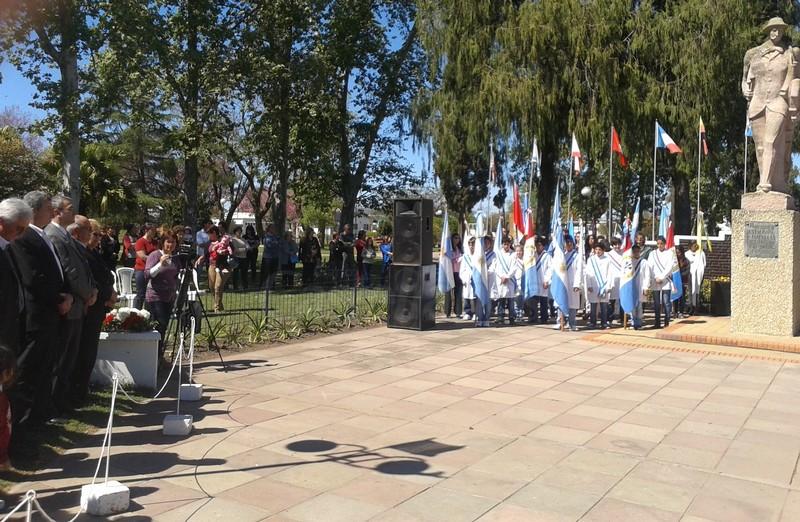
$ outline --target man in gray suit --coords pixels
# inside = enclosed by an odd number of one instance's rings
[[[56,367],[53,388],[53,396],[56,407],[60,415],[73,409],[72,385],[70,381],[80,349],[81,331],[87,308],[96,302],[97,290],[87,261],[81,249],[82,248],[66,230],[69,225],[76,223],[80,226],[90,227],[87,217],[75,215],[71,199],[64,196],[54,196],[51,200],[54,216],[50,224],[45,228],[45,232],[52,242],[60,260],[66,286],[73,299],[73,305],[68,314],[62,317],[59,331],[61,351]]]

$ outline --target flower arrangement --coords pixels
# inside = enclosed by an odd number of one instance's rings
[[[126,307],[122,307],[113,310],[107,314],[103,322],[103,331],[110,332],[143,332],[153,330],[154,325],[149,311]]]

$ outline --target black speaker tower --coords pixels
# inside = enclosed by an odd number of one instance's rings
[[[426,330],[435,326],[436,265],[432,264],[433,234],[432,228],[433,212],[433,203],[431,199],[399,199],[394,201],[394,238],[392,248],[393,254],[390,275],[388,315],[388,327],[395,328]]]

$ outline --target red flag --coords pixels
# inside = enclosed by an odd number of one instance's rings
[[[704,124],[702,118],[700,118],[699,131],[700,136],[702,143],[703,151],[705,156],[708,156],[709,152],[706,137],[706,132]]]
[[[617,154],[619,158],[619,162],[623,169],[628,167],[628,161],[623,153],[619,137],[616,129],[612,126],[612,141],[611,145],[612,151]]]
[[[517,240],[524,235],[525,224],[522,211],[518,186],[515,181],[513,189],[514,200],[513,203],[513,222],[516,230]]]
[[[668,223],[667,233],[666,240],[666,248],[669,249],[675,246],[674,239],[674,224],[670,216]]]
[[[530,209],[528,209],[527,214],[527,219],[525,231],[526,231],[525,236],[526,241],[536,235],[536,231],[535,222],[533,216],[533,211]]]

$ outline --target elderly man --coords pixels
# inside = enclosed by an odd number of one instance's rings
[[[56,413],[52,404],[52,384],[55,365],[60,350],[55,334],[59,327],[59,318],[69,313],[74,299],[66,291],[62,269],[54,247],[43,229],[50,221],[53,214],[50,197],[42,191],[33,191],[25,195],[24,201],[33,211],[32,221],[27,229],[11,243],[10,250],[18,268],[25,297],[25,338],[17,357],[17,381],[10,393],[12,404],[12,413],[16,427],[12,437],[12,449],[17,441],[24,439],[25,427],[45,422]]]
[[[81,251],[86,259],[98,289],[98,296],[96,302],[87,308],[82,330],[79,352],[71,380],[70,400],[76,405],[83,404],[89,392],[89,382],[96,359],[98,348],[100,331],[108,308],[112,307],[117,298],[113,288],[113,275],[108,269],[100,249],[100,244],[103,232],[99,224],[93,220],[84,220],[77,216],[75,223],[67,227],[68,231],[81,247]]]
[[[23,200],[13,198],[0,201],[0,297],[0,343],[13,350],[15,354],[19,353],[24,333],[22,312],[24,312],[24,297],[17,268],[13,259],[10,254],[9,245],[13,241],[26,230],[33,216],[32,210]]]
[[[72,388],[71,378],[79,354],[82,325],[88,308],[96,301],[97,289],[81,245],[67,232],[66,227],[76,222],[80,226],[88,226],[88,219],[83,216],[76,216],[70,199],[64,196],[56,196],[52,199],[53,219],[45,229],[55,248],[61,263],[67,287],[74,300],[74,305],[66,316],[62,318],[59,330],[61,352],[56,367],[56,376],[53,388],[54,402],[59,413],[67,412],[74,408],[69,399]]]

